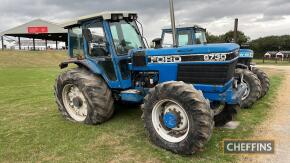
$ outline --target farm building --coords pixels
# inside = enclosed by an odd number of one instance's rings
[[[276,56],[278,57],[279,56],[283,58],[289,58],[290,56],[290,51],[281,51],[277,53]]]
[[[279,51],[276,55],[276,58],[278,58],[282,60],[282,62],[284,58],[284,54],[280,52]]]
[[[266,58],[270,58],[268,59],[272,58],[276,58],[276,54],[279,52],[275,51],[270,51],[266,53],[265,53],[264,57]]]
[[[14,50],[33,50],[33,40],[29,39],[21,40],[21,49],[19,49],[19,42],[14,40],[10,40],[12,39],[8,40],[4,40],[4,43],[5,49]],[[46,42],[43,40],[35,40],[35,50],[43,50],[56,49],[56,45],[54,41],[47,41],[47,49],[46,46]],[[64,42],[58,42],[58,50],[65,49],[66,46]],[[0,44],[0,49],[2,49],[2,44]]]
[[[281,51],[277,52],[273,51],[271,51],[267,52],[264,56],[264,59],[272,59],[284,61],[286,59],[290,59],[290,51]]]
[[[11,49],[11,48],[15,47],[16,43],[14,40],[3,40],[4,47],[7,49]],[[2,44],[0,44],[0,49],[2,49]]]
[[[56,49],[62,49],[67,41],[67,30],[66,30],[59,25],[58,24],[43,20],[39,19],[37,19],[27,23],[2,32],[0,33],[1,39],[1,49],[2,47],[7,48],[9,48],[7,42],[7,37],[12,37],[16,38],[15,43],[17,45],[11,46],[10,45],[10,49],[17,49],[21,50],[22,49],[37,50],[53,48]],[[12,38],[8,38],[9,41]],[[53,41],[53,46],[52,44]]]

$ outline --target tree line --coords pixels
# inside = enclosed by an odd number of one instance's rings
[[[243,47],[245,46],[243,45],[247,45],[246,49],[247,48],[254,50],[255,54],[255,58],[262,58],[264,54],[268,51],[278,51],[282,50],[285,51],[286,50],[290,51],[290,35],[276,36],[272,36],[262,37],[254,40],[250,40],[250,37],[245,35],[243,31],[238,31],[237,43]],[[213,35],[207,32],[206,34],[208,43],[226,43],[233,42],[234,35],[234,31],[230,31],[226,33],[218,36],[217,35]]]

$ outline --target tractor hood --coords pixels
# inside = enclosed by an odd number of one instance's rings
[[[191,45],[175,48],[148,49],[142,50],[135,50],[131,51],[131,55],[133,59],[133,63],[136,63],[135,66],[145,66],[148,62],[149,64],[172,63],[180,63],[203,62],[222,62],[220,63],[229,62],[233,62],[234,60],[238,60],[239,54],[239,45],[231,43],[224,43],[222,44],[215,44],[195,45]]]
[[[178,55],[183,55],[198,54],[202,54],[221,53],[231,53],[231,52],[239,50],[239,45],[232,43],[224,43],[220,44],[213,44],[195,45],[190,45],[177,48],[170,48],[152,49],[147,49],[146,51],[146,55],[149,56],[159,56]]]
[[[243,58],[253,58],[254,54],[253,50],[249,49],[240,49],[240,57]]]

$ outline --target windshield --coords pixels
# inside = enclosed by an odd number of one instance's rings
[[[190,45],[192,40],[191,33],[191,31],[177,31],[177,34],[178,46],[181,46]],[[173,47],[173,40],[172,35],[173,35],[171,31],[167,32],[165,32],[163,36],[162,47],[167,48]]]
[[[203,30],[198,30],[200,29],[195,30],[191,29],[185,29],[183,30],[178,30],[177,33],[178,46],[184,46],[194,44],[205,44],[207,43],[206,36],[206,32]],[[171,47],[173,47],[172,31],[166,31],[162,36],[162,47],[166,48]],[[191,37],[194,35],[194,38]]]
[[[195,33],[195,44],[206,44],[207,43],[205,31],[196,30]]]
[[[179,34],[177,35],[178,41],[178,46],[183,46],[192,44],[192,32],[189,30],[182,30],[184,31],[180,31],[176,32]]]
[[[141,35],[140,36],[138,28],[135,22],[131,22],[124,20],[122,20],[117,22],[112,22],[110,23],[110,27],[116,51],[118,54],[119,55],[124,55],[128,54],[128,51],[132,49],[139,48],[145,48]]]

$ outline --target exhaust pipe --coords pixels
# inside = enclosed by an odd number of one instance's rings
[[[234,27],[234,42],[237,43],[238,41],[238,20],[236,17]]]
[[[175,19],[174,8],[173,0],[169,0],[170,6],[170,10],[171,24],[173,39],[173,47],[177,47],[176,31]]]

